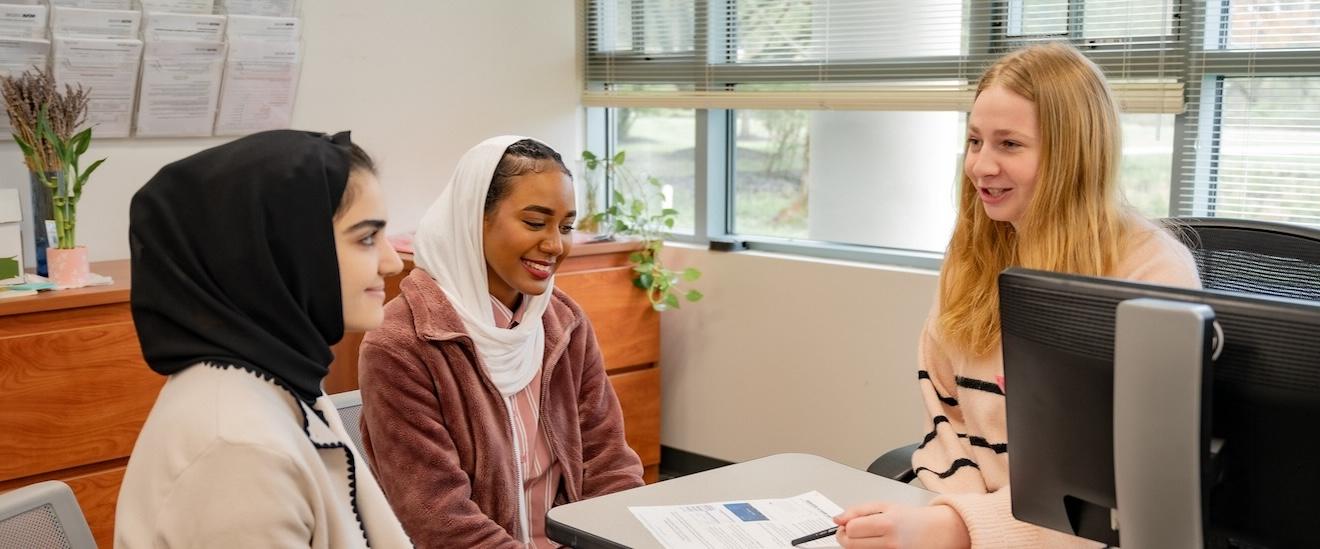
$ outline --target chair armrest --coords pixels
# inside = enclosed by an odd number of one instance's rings
[[[893,449],[878,457],[866,470],[871,473],[901,482],[908,483],[915,479],[916,475],[912,468],[912,457],[918,446],[917,443]]]

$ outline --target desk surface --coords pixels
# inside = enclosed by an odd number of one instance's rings
[[[551,509],[547,516],[547,533],[551,540],[582,549],[609,548],[660,549],[660,545],[628,509],[629,506],[669,505],[789,497],[816,490],[844,508],[860,503],[879,500],[917,506],[926,504],[935,496],[931,492],[846,466],[817,456],[804,454],[779,454],[666,481]]]
[[[37,295],[12,298],[0,299],[0,316],[4,316],[128,302],[130,295],[130,260],[114,260],[90,263],[90,272],[112,277],[114,284],[105,286],[95,286],[77,289],[41,292]]]

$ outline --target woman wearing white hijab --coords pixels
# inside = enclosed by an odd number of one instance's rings
[[[483,142],[463,155],[450,182],[422,220],[415,241],[417,268],[401,283],[401,296],[386,306],[386,321],[361,345],[360,372],[363,400],[362,435],[368,459],[397,515],[418,547],[554,547],[544,536],[545,513],[550,507],[642,485],[642,466],[636,454],[626,445],[618,402],[606,376],[593,329],[583,312],[567,295],[554,289],[554,273],[570,251],[576,211],[571,175],[557,152],[536,140],[503,135]]]

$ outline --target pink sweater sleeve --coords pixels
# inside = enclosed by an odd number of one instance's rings
[[[1016,520],[1012,517],[1010,488],[1006,487],[996,492],[988,494],[948,494],[937,497],[931,504],[951,506],[961,517],[967,526],[972,549],[1042,547],[1063,549],[1072,548],[1097,548],[1105,545]]]

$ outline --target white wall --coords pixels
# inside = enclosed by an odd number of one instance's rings
[[[722,253],[670,243],[665,258],[673,266],[697,266],[705,274],[692,285],[707,295],[702,301],[662,315],[662,445],[730,461],[740,461],[782,452],[811,452],[862,469],[885,450],[918,441],[923,433],[916,374],[916,345],[922,323],[935,296],[936,272],[748,252]]]
[[[575,59],[577,23],[574,1],[487,0],[454,2],[331,0],[303,1],[305,58],[293,121],[296,128],[326,131],[352,129],[356,140],[379,160],[391,215],[391,232],[412,228],[446,181],[459,155],[482,139],[506,132],[539,137],[570,158],[579,147],[578,99],[581,86]],[[127,258],[128,207],[132,194],[164,164],[226,140],[210,139],[108,139],[96,141],[86,158],[110,158],[85,188],[79,211],[78,237],[94,260]],[[6,138],[0,148],[0,185],[27,188],[27,174],[15,145]]]

